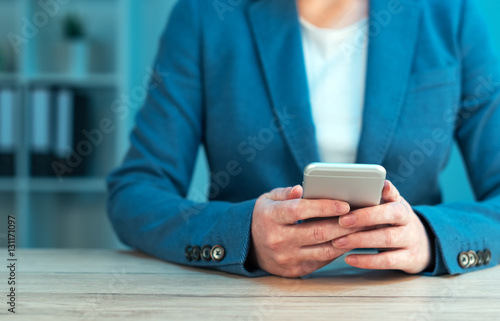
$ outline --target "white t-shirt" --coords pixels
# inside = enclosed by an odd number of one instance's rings
[[[340,29],[329,29],[319,28],[300,17],[303,48],[305,60],[313,118],[316,130],[316,137],[321,161],[336,163],[354,163],[357,155],[357,149],[361,133],[365,87],[368,38],[368,18],[365,18],[354,24]]]

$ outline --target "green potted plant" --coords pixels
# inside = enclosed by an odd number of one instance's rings
[[[67,72],[77,76],[82,76],[88,73],[90,61],[90,45],[85,33],[83,22],[77,14],[67,14],[62,21],[62,30],[63,36],[67,49]]]
[[[62,22],[63,26],[63,33],[65,38],[69,40],[80,40],[84,38],[85,34],[83,24],[78,16],[74,14],[68,14],[63,20]]]

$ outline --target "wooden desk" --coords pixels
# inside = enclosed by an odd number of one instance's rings
[[[18,284],[16,317],[20,320],[176,320],[184,319],[199,320],[316,320],[320,319],[339,320],[500,320],[500,267],[453,277],[441,277],[435,278],[406,275],[400,272],[359,270],[346,266],[342,259],[304,279],[288,279],[276,277],[266,277],[253,279],[211,271],[196,269],[167,263],[135,252],[104,250],[21,250],[17,252],[19,266],[17,273]],[[7,306],[3,295],[0,320],[15,319],[10,315],[6,316]],[[2,272],[1,289],[4,294],[5,267]]]

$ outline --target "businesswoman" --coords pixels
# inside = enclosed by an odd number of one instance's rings
[[[161,40],[157,61],[157,75],[131,138],[131,147],[122,166],[109,176],[109,215],[120,238],[128,245],[169,261],[250,276],[272,274],[291,277],[307,275],[354,248],[384,249],[374,254],[350,254],[345,262],[357,268],[388,269],[431,275],[464,273],[494,266],[500,259],[500,120],[500,65],[473,0],[241,0],[237,1],[179,0]],[[312,161],[381,164],[387,169],[389,182],[384,185],[381,205],[357,210],[338,200],[302,200],[302,169]],[[438,178],[445,165],[454,139],[460,147],[477,201],[442,204]],[[207,188],[209,202],[197,203],[186,199],[199,144],[205,147],[211,172],[211,183]],[[298,223],[294,222],[318,217],[323,219]]]

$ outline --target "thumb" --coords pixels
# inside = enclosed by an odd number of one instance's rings
[[[399,200],[400,196],[399,192],[397,189],[390,181],[386,180],[384,183],[384,187],[382,193],[382,203],[384,203],[395,202]]]
[[[286,198],[286,200],[298,199],[302,198],[303,194],[303,188],[301,185],[297,185],[293,187],[292,188]]]
[[[269,194],[268,198],[275,201],[284,201],[288,200],[301,198],[302,196],[303,191],[301,186],[299,185],[293,186],[295,187],[279,188],[273,189]]]

